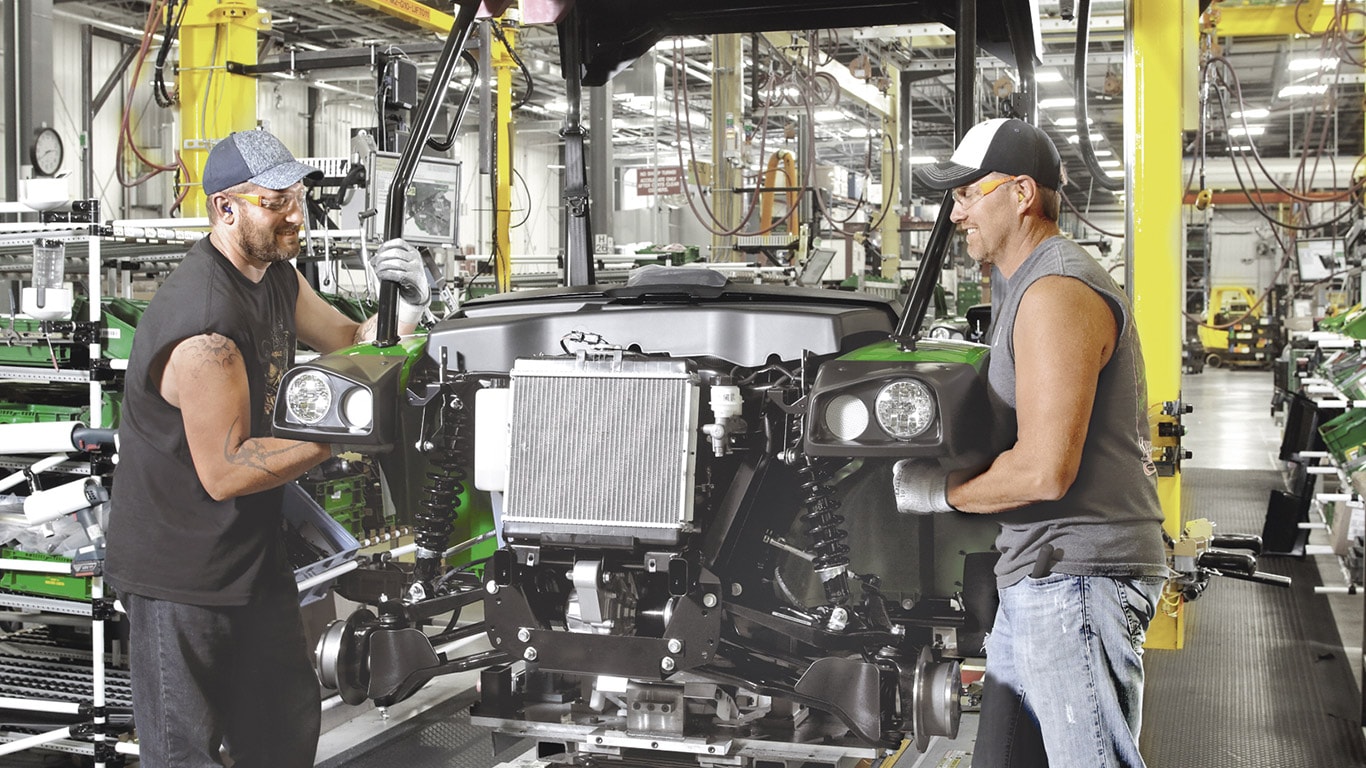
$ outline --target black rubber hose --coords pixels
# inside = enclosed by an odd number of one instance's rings
[[[1124,180],[1110,177],[1098,164],[1090,137],[1090,130],[1088,122],[1087,89],[1087,58],[1089,39],[1090,0],[1077,0],[1076,18],[1078,27],[1074,63],[1075,85],[1075,110],[1076,122],[1082,159],[1095,182],[1101,187],[1111,192],[1124,189]]]

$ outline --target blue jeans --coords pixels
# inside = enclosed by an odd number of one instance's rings
[[[977,768],[1144,768],[1138,749],[1143,687],[1142,645],[1162,588],[1162,578],[1124,579],[1053,574],[1041,579],[1026,578],[999,592],[1000,604],[986,646],[986,673],[981,717],[973,764]]]
[[[205,768],[222,765],[220,746],[224,743],[238,768],[311,768],[320,732],[320,688],[310,660],[295,592],[290,588],[241,607],[194,606],[121,593],[130,624],[130,663],[134,715],[142,768]]]

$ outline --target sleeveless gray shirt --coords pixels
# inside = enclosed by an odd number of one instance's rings
[[[1079,279],[1104,298],[1114,314],[1118,330],[1116,349],[1100,374],[1077,479],[1060,500],[1034,504],[995,515],[1002,526],[996,544],[1002,555],[995,569],[999,588],[1008,587],[1032,572],[1044,544],[1055,548],[1050,571],[1075,575],[1119,577],[1162,576],[1167,574],[1165,548],[1160,534],[1163,515],[1157,495],[1156,469],[1152,461],[1144,364],[1128,299],[1109,274],[1079,246],[1060,235],[1041,242],[1009,280],[993,269],[993,299],[989,377],[991,391],[1013,414],[1017,405],[1013,329],[1021,299],[1032,283],[1045,276],[1060,275]]]

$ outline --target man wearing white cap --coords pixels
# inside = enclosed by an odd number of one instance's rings
[[[900,510],[913,513],[960,512],[995,515],[1001,524],[996,572],[1000,603],[985,647],[988,663],[974,767],[1050,766],[1143,767],[1138,747],[1143,685],[1142,644],[1167,572],[1147,410],[1143,360],[1130,302],[1104,269],[1058,229],[1062,166],[1054,143],[1039,128],[1017,119],[991,119],[971,128],[949,161],[918,171],[919,181],[934,190],[952,190],[953,216],[974,261],[992,266],[991,355],[988,374],[991,396],[1017,421],[1016,442],[979,475],[953,484],[935,463],[905,460],[895,465],[894,486]]]
[[[120,434],[121,447],[107,537],[106,574],[128,612],[134,713],[142,767],[195,768],[220,765],[224,744],[237,766],[307,767],[313,764],[320,724],[319,689],[305,641],[295,585],[282,537],[283,486],[330,456],[330,446],[271,437],[271,415],[282,375],[292,363],[298,340],[323,353],[373,338],[374,317],[361,325],[343,316],[317,295],[288,260],[299,254],[299,230],[304,220],[304,180],[320,177],[322,172],[299,162],[271,133],[257,130],[234,133],[211,149],[202,180],[212,232],[193,246],[156,294],[140,320],[127,369]],[[373,263],[381,278],[399,281],[404,304],[398,331],[411,332],[429,300],[429,284],[418,253],[401,241],[391,241],[378,250]]]

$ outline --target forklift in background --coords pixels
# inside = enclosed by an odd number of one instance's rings
[[[1204,354],[1204,363],[1210,367],[1233,366],[1262,368],[1268,366],[1278,355],[1281,344],[1279,324],[1264,299],[1258,301],[1253,288],[1238,286],[1214,286],[1211,291],[1204,320],[1197,331]]]

